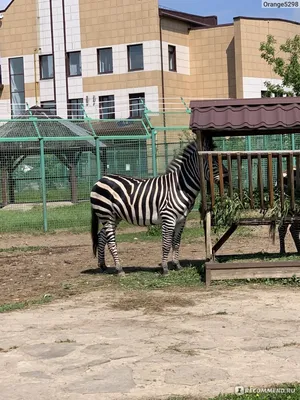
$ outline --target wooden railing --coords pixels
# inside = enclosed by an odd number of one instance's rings
[[[282,209],[285,205],[286,194],[289,196],[290,206],[291,211],[295,211],[296,201],[300,193],[300,150],[293,151],[243,151],[239,152],[231,151],[212,151],[208,152],[204,151],[199,152],[202,207],[205,212],[209,202],[213,208],[217,195],[221,197],[226,194],[232,198],[236,192],[242,202],[246,194],[251,209],[273,207],[275,199],[280,202]],[[213,164],[218,159],[218,164],[220,180],[218,186],[214,181]],[[205,181],[204,168],[205,158],[208,162],[209,170],[209,182]],[[228,171],[228,177],[224,177],[222,165],[224,165]]]

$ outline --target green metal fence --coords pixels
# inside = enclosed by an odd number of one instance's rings
[[[188,129],[189,115],[187,111],[153,112],[146,109],[144,117],[140,119],[99,120],[86,117],[76,120],[46,117],[33,110],[18,118],[0,121],[0,233],[34,231],[49,231],[60,229],[88,230],[90,222],[89,194],[94,183],[105,173],[113,173],[145,178],[164,173],[168,164],[186,144],[192,133]],[[281,136],[258,136],[247,138],[225,138],[216,140],[217,150],[255,150],[264,149],[277,150],[300,149],[300,134]],[[243,176],[243,185],[247,188],[247,166],[245,165]],[[265,165],[265,182],[267,182],[267,171]]]

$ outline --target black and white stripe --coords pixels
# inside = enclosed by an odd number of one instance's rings
[[[102,270],[106,270],[105,259],[105,245],[107,244],[113,257],[118,274],[124,274],[117,252],[115,233],[118,223],[123,220],[135,225],[145,226],[152,225],[162,225],[162,268],[164,274],[168,273],[167,261],[171,247],[173,254],[172,260],[176,270],[181,268],[178,258],[182,231],[185,225],[187,216],[194,206],[195,200],[200,190],[200,174],[197,148],[196,143],[192,142],[183,150],[182,154],[171,162],[165,174],[158,177],[147,179],[140,179],[117,175],[105,175],[93,186],[90,197],[92,208],[92,223],[91,230],[93,246],[93,250],[95,257],[98,249],[98,265]],[[219,178],[219,168],[217,158],[213,158],[213,169],[216,182]],[[207,159],[204,158],[204,176],[209,181],[209,171]],[[204,150],[212,150],[211,141],[204,144]],[[103,226],[99,233],[99,221]],[[223,165],[225,177],[228,172]]]

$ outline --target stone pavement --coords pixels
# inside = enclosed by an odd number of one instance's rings
[[[254,289],[241,287],[234,289],[221,290],[214,288],[206,292],[178,293],[179,296],[193,298],[195,306],[184,308],[169,308],[162,313],[145,314],[142,310],[120,311],[109,308],[110,299],[107,293],[99,291],[65,301],[59,301],[37,308],[5,314],[1,314],[0,337],[0,400],[96,400],[144,399],[155,395],[157,399],[166,397],[171,394],[193,394],[205,398],[216,395],[221,392],[232,393],[236,385],[253,386],[300,381],[300,291],[292,288],[260,288]],[[153,290],[153,296],[159,296],[159,292]]]

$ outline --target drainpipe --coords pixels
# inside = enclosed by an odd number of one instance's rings
[[[161,75],[162,95],[163,115],[163,126],[166,127],[165,107],[165,93],[164,78],[163,59],[163,53],[162,34],[162,17],[163,16],[159,15],[159,19],[160,39],[160,48],[161,68]],[[166,168],[168,165],[168,158],[167,143],[166,130],[164,130],[164,136],[165,156],[165,160]]]
[[[34,71],[35,89],[35,105],[38,105],[38,87],[37,70],[37,55],[38,55],[41,48],[37,48],[35,49],[34,50]]]

